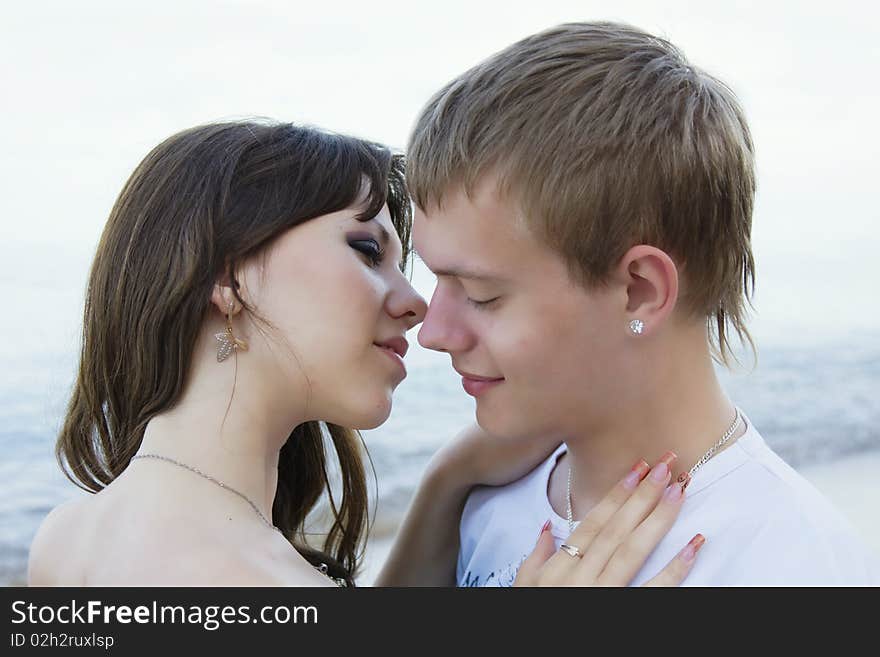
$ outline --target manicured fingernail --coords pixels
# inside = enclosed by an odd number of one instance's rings
[[[667,476],[668,476],[669,470],[665,463],[660,462],[652,469],[650,477],[652,481],[659,482],[664,482]]]
[[[705,542],[705,537],[701,534],[696,534],[688,544],[679,554],[680,558],[686,563],[690,564],[695,558],[696,554]]]
[[[644,459],[640,459],[639,461],[635,463],[631,469],[631,472],[637,472],[640,479],[644,478],[650,470],[650,466]]]
[[[639,482],[643,479],[650,469],[650,466],[644,460],[640,460],[635,464],[634,464],[630,472],[623,481],[624,488],[628,490],[632,490],[636,488]]]
[[[548,530],[550,528],[551,524],[551,520],[549,519],[548,518],[542,527],[540,532],[539,533],[538,540],[540,539],[544,532]]]
[[[638,472],[632,471],[624,478],[623,483],[623,487],[627,490],[632,490],[636,488],[641,479]]]
[[[685,472],[678,477],[676,481],[680,486],[682,493],[685,490],[691,481],[691,477],[689,473]]]
[[[667,486],[663,496],[666,501],[670,503],[676,502],[682,497],[683,493],[683,489],[677,482]]]
[[[668,467],[664,462],[660,462],[652,469],[650,477],[652,481],[659,482],[663,482],[667,477],[669,473]]]
[[[671,462],[677,458],[676,454],[674,452],[668,451],[664,455],[651,471],[651,479],[656,482],[664,482],[669,473],[669,466]]]

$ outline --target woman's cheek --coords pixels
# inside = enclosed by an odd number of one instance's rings
[[[380,275],[368,270],[361,274],[347,289],[347,293],[352,302],[358,306],[360,313],[375,318],[378,310],[382,309],[388,286],[386,281]]]

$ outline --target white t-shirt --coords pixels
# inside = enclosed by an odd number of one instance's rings
[[[678,519],[647,560],[631,584],[640,585],[654,576],[699,532],[707,538],[684,584],[689,586],[774,585],[880,585],[880,569],[876,556],[869,552],[849,524],[816,489],[770,449],[748,420],[746,433],[695,472]],[[548,480],[558,458],[567,450],[563,444],[548,459],[523,478],[503,487],[477,487],[469,496],[461,518],[457,582],[459,586],[512,586],[519,566],[534,547],[541,527],[549,517],[557,548],[568,535],[568,522],[553,511],[547,496]]]

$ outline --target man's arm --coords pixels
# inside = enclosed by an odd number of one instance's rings
[[[462,511],[470,490],[477,485],[502,485],[516,480],[530,471],[547,457],[559,444],[560,440],[523,438],[502,439],[488,435],[475,424],[463,431],[432,457],[411,501],[388,557],[375,582],[374,586],[455,586],[456,563],[459,547],[459,525]]]
[[[471,486],[455,480],[451,473],[446,473],[440,468],[430,466],[422,478],[407,510],[385,563],[375,581],[375,586],[455,586],[455,568],[459,545],[459,520]]]

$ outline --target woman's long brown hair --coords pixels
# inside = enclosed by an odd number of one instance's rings
[[[232,279],[234,296],[258,321],[263,321],[239,294],[235,277],[236,266],[266,248],[278,235],[305,221],[352,206],[368,183],[368,199],[359,219],[370,220],[386,203],[404,248],[404,266],[408,255],[411,209],[405,189],[402,157],[380,145],[315,129],[261,121],[242,121],[201,126],[173,135],[150,152],[127,181],[111,212],[93,260],[85,299],[82,347],[78,374],[56,446],[56,455],[66,476],[83,489],[97,493],[120,475],[138,449],[150,419],[176,405],[184,389],[198,335],[210,309],[211,291],[219,277]],[[312,564],[327,563],[332,575],[353,581],[362,544],[370,527],[361,436],[354,430],[322,422],[308,422],[294,428],[279,455],[277,491],[272,510],[273,523]],[[326,491],[333,520],[321,550],[306,544],[305,519]],[[328,473],[327,438],[338,456],[342,501],[335,501]]]

